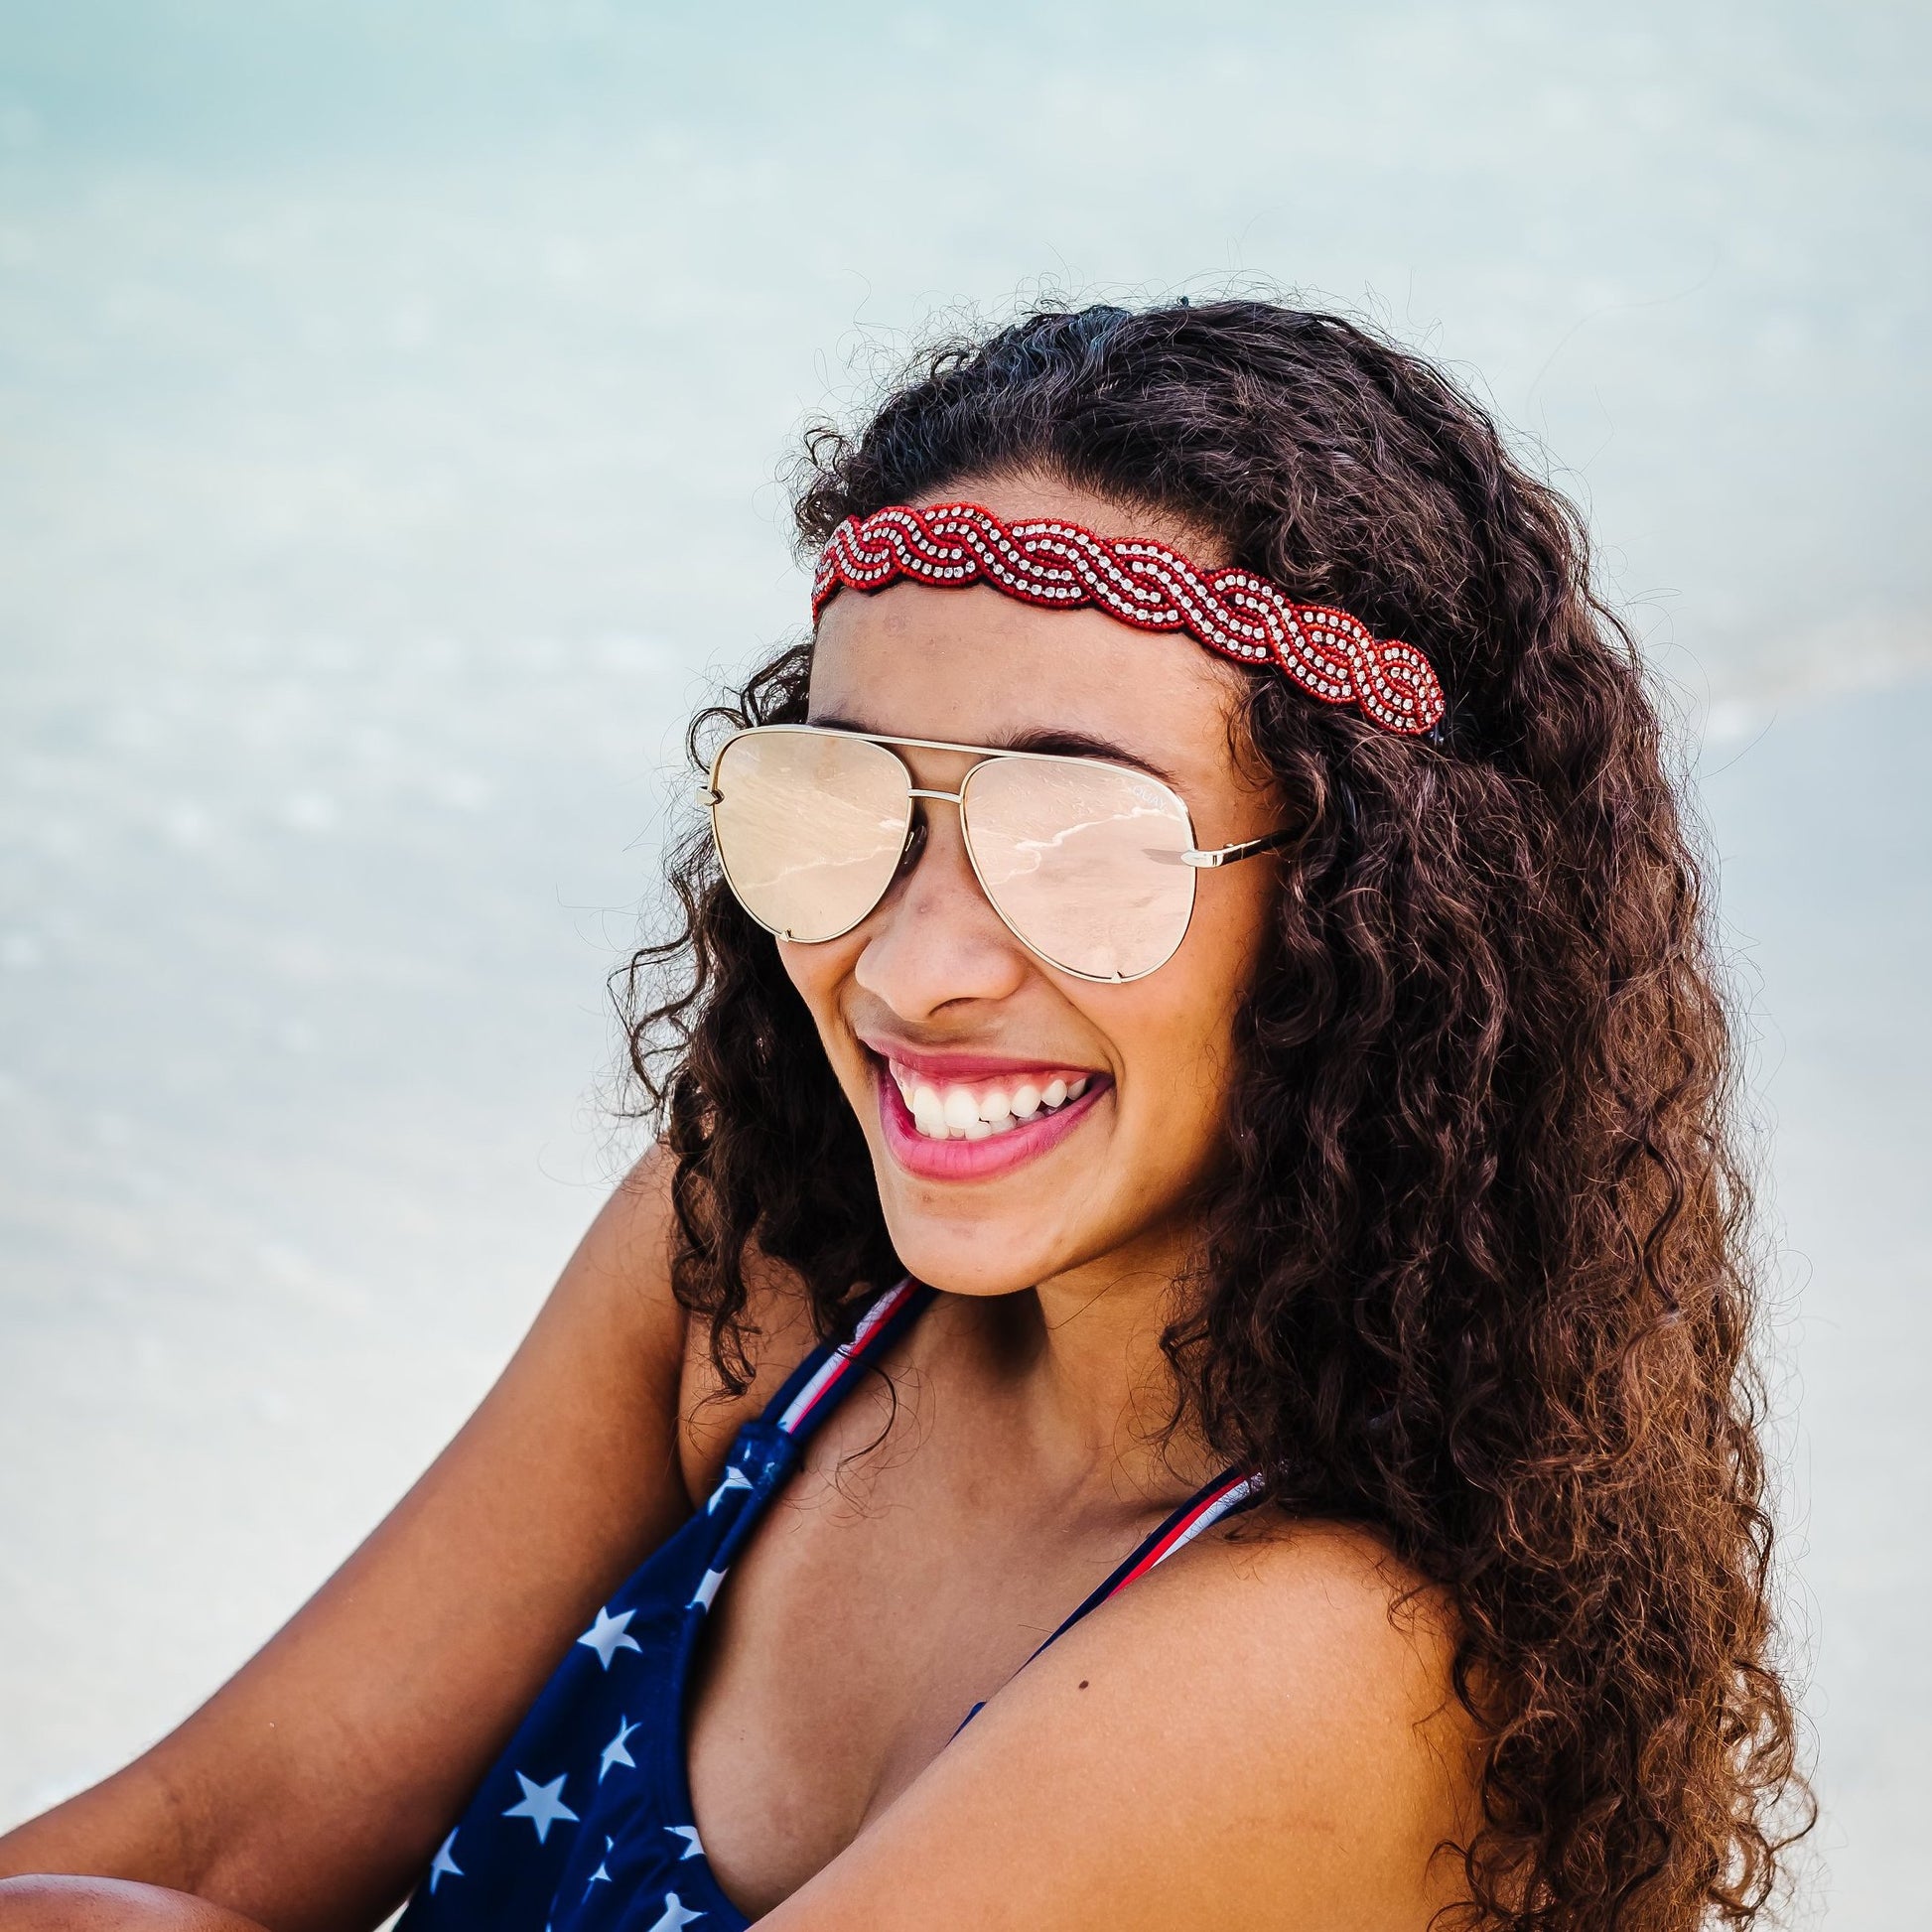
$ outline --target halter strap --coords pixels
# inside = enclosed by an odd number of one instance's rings
[[[1262,1499],[1263,1485],[1258,1476],[1231,1468],[1218,1475],[1173,1513],[1135,1549],[1097,1588],[1072,1611],[1033,1655],[1038,1656],[1076,1623],[1231,1513],[1253,1506]]]
[[[816,1348],[790,1375],[764,1410],[762,1419],[801,1446],[836,1408],[854,1366],[887,1349],[929,1307],[936,1291],[907,1278],[878,1298],[862,1314],[849,1340]]]
[[[1262,1501],[1265,1488],[1258,1477],[1232,1468],[1213,1479],[1169,1516],[1037,1647],[1027,1660],[1031,1664],[1084,1617],[1226,1516]],[[971,1707],[953,1733],[955,1738],[985,1707],[984,1699]]]

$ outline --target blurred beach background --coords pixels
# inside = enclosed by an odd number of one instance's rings
[[[1746,1027],[1775,1307],[1766,1342],[1792,1659],[1804,1678],[1823,1811],[1791,1916],[1870,1932],[1924,1923],[1915,1846],[1932,1798],[1927,1486],[1932,1485],[1932,1040],[1924,961],[1932,947],[1932,570],[1925,450],[1932,431],[1932,10],[1916,4],[1309,5],[675,6],[575,0],[0,0],[0,1825],[103,1774],[182,1716],[299,1602],[406,1485],[487,1385],[633,1144],[607,1111],[616,1046],[604,982],[650,909],[685,715],[805,612],[778,474],[808,414],[843,409],[949,315],[1002,315],[1020,301],[1281,289],[1357,312],[1449,363],[1590,514],[1610,590],[1642,636],[1698,781]]]

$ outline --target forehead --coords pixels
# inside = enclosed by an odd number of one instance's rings
[[[827,609],[819,626],[810,693],[811,717],[890,735],[995,746],[1039,733],[1077,735],[1111,744],[1174,777],[1220,772],[1228,765],[1228,724],[1243,687],[1239,671],[1216,660],[1185,634],[1146,634],[1092,610],[1045,612],[983,586],[948,590],[901,583],[875,594],[842,592]]]

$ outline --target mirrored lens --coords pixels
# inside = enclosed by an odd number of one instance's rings
[[[713,832],[729,885],[754,919],[783,936],[802,942],[823,941],[849,931],[873,909],[893,881],[905,845],[911,810],[906,770],[890,751],[867,741],[824,731],[773,727],[742,733],[727,744],[714,770]]]
[[[1095,979],[1132,979],[1151,972],[1173,955],[1186,929],[1193,901],[1194,874],[1178,857],[1192,845],[1185,805],[1167,785],[1129,768],[1083,759],[1017,757],[986,761],[972,768],[963,791],[967,843],[983,887],[1001,915],[1023,941],[1053,964]]]

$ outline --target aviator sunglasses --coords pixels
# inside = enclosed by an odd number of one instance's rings
[[[850,932],[879,905],[907,860],[920,800],[955,804],[969,861],[988,901],[1018,941],[1055,969],[1089,981],[1124,982],[1146,977],[1173,957],[1190,923],[1197,873],[1278,849],[1294,835],[1285,832],[1212,850],[1197,849],[1187,805],[1170,785],[1140,769],[1098,759],[863,734],[804,725],[770,725],[739,731],[723,743],[712,761],[706,793],[717,852],[729,887],[754,921],[791,943],[823,943]],[[898,749],[962,753],[975,759],[955,792],[919,786]]]

